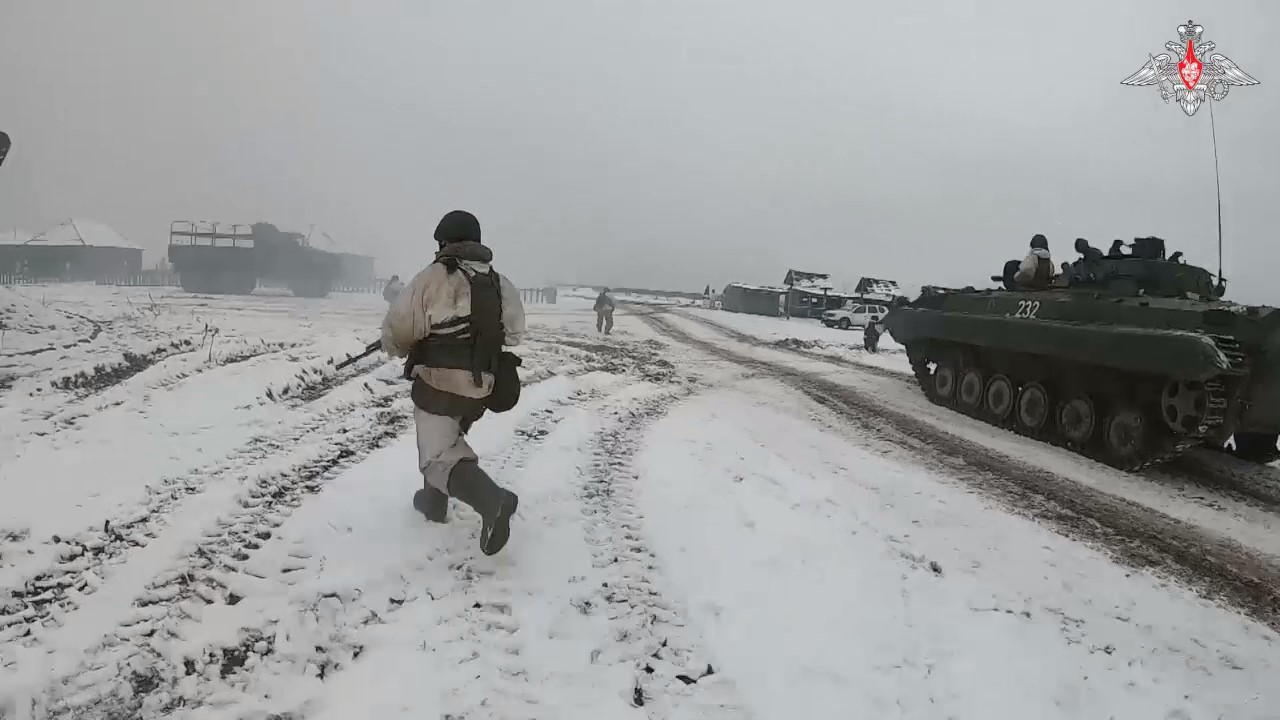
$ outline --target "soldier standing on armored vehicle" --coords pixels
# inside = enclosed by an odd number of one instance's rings
[[[1015,282],[1021,287],[1034,289],[1039,288],[1046,288],[1051,285],[1053,277],[1053,267],[1046,237],[1041,234],[1036,234],[1030,242],[1030,251],[1020,265],[1014,277]]]

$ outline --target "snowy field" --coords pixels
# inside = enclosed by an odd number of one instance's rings
[[[887,332],[881,335],[875,354],[868,352],[864,349],[862,329],[841,330],[837,328],[828,328],[817,319],[771,317],[686,306],[678,311],[687,316],[717,325],[738,335],[740,339],[753,338],[772,348],[797,351],[819,358],[880,368],[910,375],[910,367],[902,346],[895,342]]]
[[[953,718],[1277,718],[1280,664],[1280,476],[1271,468],[1222,468],[1205,459],[1134,478],[941,411],[919,396],[899,348],[884,338],[878,356],[863,352],[859,333],[653,301],[620,307],[611,337],[596,335],[590,293],[562,292],[556,305],[530,305],[521,405],[479,421],[469,436],[491,475],[521,495],[510,545],[494,558],[479,554],[475,513],[453,502],[448,525],[428,525],[409,505],[418,477],[408,395],[397,366],[378,353],[341,371],[330,365],[375,339],[385,303],[376,295],[214,297],[79,285],[0,289],[0,676],[0,718],[502,719]]]

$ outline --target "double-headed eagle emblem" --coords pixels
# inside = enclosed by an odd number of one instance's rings
[[[1207,97],[1218,102],[1226,97],[1231,86],[1257,85],[1259,81],[1244,72],[1232,61],[1222,54],[1213,52],[1216,47],[1215,43],[1201,40],[1203,27],[1190,21],[1177,27],[1179,42],[1169,41],[1164,47],[1171,52],[1148,57],[1149,61],[1135,73],[1121,82],[1125,85],[1136,86],[1156,85],[1165,104],[1174,98],[1188,116],[1192,116]]]

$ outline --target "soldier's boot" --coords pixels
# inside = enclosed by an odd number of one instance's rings
[[[449,494],[476,510],[483,520],[480,538],[480,548],[485,555],[494,555],[504,547],[510,536],[510,518],[517,510],[518,498],[516,494],[497,485],[475,460],[463,460],[456,464],[450,474],[448,481]]]
[[[413,497],[413,507],[424,516],[427,520],[438,523],[447,523],[448,495],[424,482],[424,488],[416,491]]]

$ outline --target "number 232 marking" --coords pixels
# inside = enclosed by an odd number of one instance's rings
[[[1012,317],[1019,318],[1025,318],[1036,319],[1041,303],[1038,301],[1030,301],[1024,300],[1018,302],[1018,308]]]

